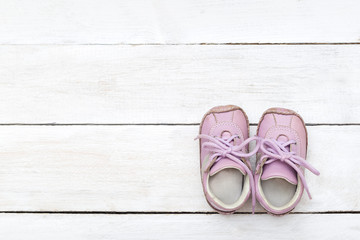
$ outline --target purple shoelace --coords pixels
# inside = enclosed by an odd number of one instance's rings
[[[311,195],[308,188],[305,178],[300,166],[307,169],[316,175],[320,175],[320,172],[313,167],[303,158],[297,156],[295,152],[288,150],[291,144],[296,144],[295,140],[290,140],[286,142],[280,142],[274,139],[262,139],[260,149],[264,153],[260,159],[259,165],[259,169],[265,164],[269,164],[275,161],[280,161],[285,163],[292,167],[296,171],[299,176],[302,183],[310,199],[311,199]]]
[[[243,167],[243,168],[249,176],[250,183],[252,195],[252,213],[254,213],[255,206],[256,202],[255,191],[255,183],[252,171],[251,170],[251,166],[248,166],[245,161],[242,160],[242,158],[248,158],[257,153],[260,147],[259,137],[255,136],[247,139],[239,145],[233,145],[234,139],[240,137],[237,135],[233,135],[227,139],[223,139],[218,137],[213,137],[205,134],[201,134],[195,139],[204,139],[209,141],[204,143],[203,142],[202,147],[207,149],[213,153],[210,157],[211,161],[205,166],[205,172],[210,171],[210,168],[217,162],[224,158],[227,158],[238,164]],[[247,153],[246,150],[246,146],[253,140],[257,141],[255,148],[251,152]]]

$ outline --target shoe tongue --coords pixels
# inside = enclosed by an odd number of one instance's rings
[[[298,181],[297,178],[297,174],[295,170],[290,166],[284,162],[279,161],[275,161],[271,163],[264,165],[263,172],[261,178],[261,180],[266,180],[274,178],[278,178],[283,179],[290,183],[290,184],[297,185]],[[289,139],[285,136],[280,136],[277,140],[281,142],[285,142]]]
[[[292,167],[285,163],[280,161],[275,161],[271,163],[264,165],[263,172],[261,178],[261,180],[266,180],[274,178],[280,178],[285,180],[289,182],[290,184],[297,185],[298,181],[297,180],[297,174],[295,170]]]
[[[215,175],[215,174],[224,169],[228,168],[232,168],[237,169],[244,175],[246,175],[246,171],[245,170],[242,166],[235,162],[227,158],[222,158],[222,159],[214,164],[211,168],[209,173],[211,177],[212,176]]]

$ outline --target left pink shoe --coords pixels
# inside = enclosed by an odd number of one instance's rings
[[[271,108],[264,113],[258,125],[257,135],[262,139],[255,172],[255,180],[256,196],[261,205],[269,212],[276,215],[281,215],[287,213],[296,207],[302,196],[304,189],[306,190],[310,199],[311,197],[304,175],[304,170],[307,169],[317,175],[321,174],[305,160],[307,151],[307,131],[303,120],[298,114],[291,110],[279,108]]]
[[[256,138],[249,138],[249,125],[247,116],[241,108],[232,105],[215,107],[208,111],[204,116],[200,126],[200,133],[198,137],[200,140],[200,168],[203,191],[208,202],[211,207],[220,213],[225,214],[233,213],[243,205],[252,193],[253,209],[256,201],[255,196],[254,181],[250,163],[248,157],[256,153],[260,145],[259,142],[251,153],[248,153],[248,143]]]

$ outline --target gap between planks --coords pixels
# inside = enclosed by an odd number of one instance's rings
[[[201,124],[199,123],[0,123],[0,126],[198,126]],[[360,126],[360,123],[307,123],[304,125],[309,126]],[[259,124],[255,123],[251,123],[248,125],[252,126],[256,126]]]
[[[260,45],[258,46],[269,45],[360,45],[360,42],[301,42],[295,43],[288,42],[280,43],[282,42],[275,43],[267,42],[261,43],[263,42],[250,42],[248,43],[244,42],[214,43],[216,42],[202,43],[129,43],[123,42],[125,43],[82,43],[84,44],[79,43],[75,44],[71,43],[67,44],[63,43],[44,43],[24,44],[8,43],[0,44],[0,46],[93,46],[150,46],[190,46],[215,45],[246,45],[255,46]]]
[[[126,215],[130,214],[135,215],[165,215],[215,215],[220,214],[216,212],[204,211],[195,212],[189,211],[180,211],[176,212],[168,211],[0,211],[0,214],[80,214],[103,215]],[[320,214],[324,215],[329,214],[360,214],[360,211],[328,211],[322,212],[319,211],[315,212],[291,212],[287,214],[294,215],[301,215]],[[251,212],[236,212],[232,214],[239,215],[251,215]],[[267,212],[255,212],[254,215],[263,215],[267,214]]]

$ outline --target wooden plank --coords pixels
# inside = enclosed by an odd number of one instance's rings
[[[241,1],[231,0],[171,1],[165,0],[155,1],[137,0],[125,1],[109,0],[105,3],[100,0],[66,0],[48,1],[34,0],[30,2],[18,0],[2,2],[0,10],[0,44],[105,44],[160,43],[235,43],[285,43],[312,42],[359,42],[360,30],[359,26],[360,18],[358,11],[360,7],[359,1],[355,0],[332,1],[326,0],[307,0],[303,1],[291,0],[260,1],[245,0]]]
[[[299,112],[308,123],[360,123],[360,69],[357,65],[360,61],[360,45],[307,46],[64,46],[3,46],[0,50],[0,123],[189,123],[198,123],[205,111],[216,105],[233,103],[243,107],[252,123],[257,123],[263,111],[270,107],[279,106],[290,108]]]
[[[192,140],[198,131],[198,126],[1,126],[0,131],[0,196],[0,211],[128,211],[203,212],[212,211],[204,199],[201,186],[199,172],[198,143]],[[309,128],[309,162],[322,172],[319,178],[307,172],[307,181],[313,196],[311,201],[304,195],[302,200],[295,210],[299,212],[360,211],[360,192],[353,189],[360,185],[358,174],[358,160],[354,155],[355,149],[360,149],[360,144],[357,138],[360,133],[360,126],[317,126]],[[250,212],[250,200],[241,211]],[[252,135],[255,131],[255,127],[251,127]],[[258,205],[257,211],[264,211]]]
[[[95,215],[29,214],[0,214],[0,234],[8,239],[16,240],[60,239],[84,239],[88,240],[97,239],[174,239],[210,239],[222,239],[226,240],[243,238],[260,239],[307,239],[311,238],[322,239],[358,239],[360,232],[359,224],[360,220],[360,214],[295,214],[282,217],[275,217],[268,215],[233,215],[229,216],[213,215],[153,215],[149,214],[143,215]]]

